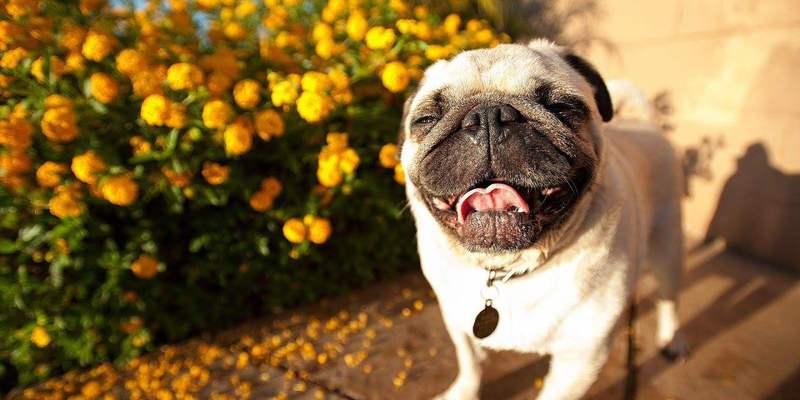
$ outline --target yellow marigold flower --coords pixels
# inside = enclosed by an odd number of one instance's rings
[[[266,16],[262,21],[263,26],[273,31],[273,32],[278,31],[285,26],[288,18],[288,13],[286,9],[279,6],[271,7],[270,8],[269,12]]]
[[[393,29],[377,26],[379,27],[374,27],[369,30],[366,35],[366,41],[367,47],[374,50],[389,49],[394,43],[396,39],[396,36]]]
[[[45,109],[66,108],[72,108],[72,101],[68,98],[64,96],[56,94],[48,95],[44,100],[44,105]]]
[[[393,168],[399,163],[398,158],[398,149],[397,145],[389,143],[382,146],[379,153],[379,163],[382,167],[387,168]]]
[[[158,272],[158,265],[159,263],[157,259],[149,255],[143,254],[138,257],[131,265],[131,270],[136,277],[143,279],[150,279],[156,276]]]
[[[187,124],[188,120],[186,114],[185,106],[183,104],[171,102],[169,108],[169,115],[165,123],[166,126],[173,128],[183,128]]]
[[[330,97],[314,92],[304,91],[297,101],[297,110],[301,117],[308,122],[315,123],[320,121],[326,117],[332,111],[333,103]]]
[[[123,174],[105,179],[101,184],[100,189],[103,196],[108,202],[118,206],[128,206],[134,203],[138,196],[138,186],[134,180],[127,174]]]
[[[41,82],[45,82],[48,78],[45,74],[44,67],[45,63],[45,59],[42,57],[40,57],[31,64],[31,74],[35,77],[37,81]],[[57,78],[63,75],[65,67],[64,62],[60,59],[56,57],[50,57],[50,65],[49,74],[54,77]]]
[[[27,172],[31,166],[31,162],[30,158],[26,153],[18,151],[13,152],[6,152],[0,155],[0,170],[7,174],[14,174]]]
[[[394,178],[397,183],[402,184],[400,185],[405,184],[405,175],[404,170],[401,163],[400,165],[399,162],[394,168]]]
[[[211,95],[216,96],[220,96],[224,93],[232,86],[233,80],[230,76],[223,73],[217,72],[213,72],[209,77],[207,83],[207,87]]]
[[[202,119],[205,126],[212,129],[224,128],[233,116],[233,109],[227,102],[220,100],[211,100],[204,105],[202,112]]]
[[[85,60],[83,56],[78,52],[71,52],[65,57],[66,63],[65,68],[65,72],[74,74],[83,71],[85,68]]]
[[[93,399],[98,398],[102,391],[100,384],[96,381],[89,381],[85,382],[81,388],[81,394],[83,398]]]
[[[466,26],[466,30],[470,32],[476,32],[481,29],[483,25],[481,21],[476,19],[471,19],[467,22]]]
[[[429,45],[425,51],[425,55],[429,60],[434,61],[446,58],[450,56],[451,52],[450,48],[446,46],[434,45]]]
[[[204,56],[200,59],[200,65],[204,68],[212,71],[216,73],[220,73],[228,76],[232,79],[238,79],[241,69],[240,62],[241,64],[240,58],[235,50],[220,45],[212,54]]]
[[[329,219],[313,216],[311,220],[308,225],[308,238],[312,243],[317,244],[322,244],[326,242],[329,238],[332,232],[332,228]]]
[[[318,42],[315,46],[315,53],[323,59],[327,60],[336,55],[340,54],[346,50],[345,45],[337,43],[331,39],[323,39]]]
[[[329,132],[326,136],[327,149],[338,152],[343,150],[348,147],[348,134],[343,132]]]
[[[224,183],[227,181],[230,171],[230,167],[226,166],[213,162],[205,162],[201,173],[207,182],[212,185],[219,185]]]
[[[474,40],[479,44],[484,45],[488,44],[494,40],[494,36],[491,30],[487,28],[484,28],[475,33]]]
[[[323,22],[319,22],[314,25],[312,32],[312,37],[315,42],[319,42],[323,40],[329,40],[333,39],[334,34],[333,30],[329,24]]]
[[[427,17],[429,13],[429,11],[427,7],[420,5],[414,7],[414,16],[418,19],[423,19]]]
[[[338,90],[344,90],[349,88],[350,82],[349,76],[343,71],[338,69],[334,69],[328,72],[328,76],[334,88]]]
[[[194,64],[181,62],[173,64],[168,68],[166,80],[169,86],[174,90],[186,90],[193,89],[201,85],[204,80],[204,76],[202,70]]]
[[[166,166],[162,168],[162,172],[169,182],[174,186],[179,188],[183,188],[187,186],[191,182],[192,174],[188,171],[180,173]]]
[[[278,196],[282,190],[283,187],[281,183],[277,178],[272,177],[268,177],[263,179],[261,183],[261,190],[269,194],[274,197]]]
[[[13,77],[2,74],[0,74],[0,89],[5,89],[9,87],[12,82],[13,84],[14,79]]]
[[[279,113],[271,109],[267,109],[256,114],[255,121],[256,132],[261,139],[267,141],[274,137],[279,137],[283,135],[284,131],[284,123]]]
[[[119,85],[110,75],[103,73],[95,73],[90,76],[89,84],[91,93],[100,103],[110,103],[116,98],[119,92]]]
[[[292,47],[296,48],[302,46],[303,38],[293,33],[289,32],[281,31],[275,36],[274,41],[275,45],[279,48],[283,49],[284,48]]]
[[[226,153],[230,155],[240,155],[245,153],[250,150],[252,144],[253,128],[252,123],[249,118],[243,116],[238,118],[232,123],[226,127],[223,133]]]
[[[18,47],[11,50],[5,52],[0,59],[0,67],[8,69],[13,69],[17,67],[21,61],[28,57],[28,52],[24,48]]]
[[[274,201],[274,197],[268,193],[262,190],[261,190],[254,193],[249,199],[249,203],[252,209],[259,212],[263,212],[268,210],[272,208]]]
[[[292,82],[288,80],[284,80],[275,84],[272,89],[271,98],[272,104],[278,107],[285,105],[293,105],[298,97],[298,91],[296,85]]]
[[[0,20],[0,51],[4,51],[7,50],[10,44],[15,42],[18,37],[22,34],[20,27],[14,23],[6,20]]]
[[[42,187],[49,188],[55,187],[61,183],[61,176],[68,171],[67,167],[63,164],[50,161],[44,163],[37,169],[36,174],[37,183]]]
[[[238,18],[244,18],[252,14],[257,11],[257,7],[255,3],[249,0],[244,0],[236,6],[235,11],[235,16]]]
[[[30,339],[33,344],[38,347],[43,348],[49,345],[51,341],[51,338],[47,331],[44,327],[40,326],[36,326],[31,333]]]
[[[88,151],[73,158],[71,164],[71,169],[74,175],[81,181],[88,184],[93,185],[97,182],[98,177],[97,175],[106,169],[106,163],[91,150]]]
[[[252,109],[261,101],[260,92],[261,88],[259,83],[257,81],[250,79],[246,79],[238,82],[234,87],[233,92],[234,100],[238,106],[244,109]]]
[[[4,2],[5,10],[8,14],[10,16],[14,18],[18,18],[26,16],[31,14],[38,6],[38,1],[28,0],[11,0]]]
[[[234,41],[238,41],[244,39],[247,35],[247,30],[243,25],[236,21],[231,21],[224,25],[223,32],[226,38]]]
[[[86,36],[86,29],[77,25],[70,24],[62,29],[59,44],[63,47],[71,52],[80,52],[83,43]]]
[[[410,79],[408,69],[400,62],[394,61],[385,66],[381,75],[383,85],[389,90],[396,93],[405,90],[409,83]]]
[[[158,66],[154,68],[148,68],[142,71],[135,73],[131,78],[133,90],[134,94],[140,97],[146,97],[155,94],[161,94],[162,92],[161,86],[166,77],[166,67],[162,66]]]
[[[354,149],[348,148],[341,153],[340,158],[339,166],[344,173],[349,174],[354,173],[360,162],[360,158]]]
[[[137,50],[128,48],[121,51],[116,58],[116,68],[122,73],[128,76],[132,76],[141,71],[145,70],[147,67],[147,59]]]
[[[74,189],[61,186],[56,189],[56,194],[49,200],[48,207],[51,214],[61,219],[80,216],[83,211],[83,206],[80,202],[80,194]]]
[[[285,222],[282,229],[284,237],[290,242],[297,244],[301,243],[305,240],[307,235],[307,231],[306,227],[303,223],[299,218],[291,218]]]
[[[78,135],[78,128],[74,112],[71,107],[59,107],[46,110],[41,121],[41,127],[44,135],[49,139],[55,142],[62,143],[69,142],[75,139]]]
[[[82,49],[82,53],[87,59],[98,62],[101,61],[109,55],[113,50],[116,44],[116,40],[108,34],[96,31],[89,31],[83,44]]]
[[[141,106],[140,115],[147,124],[154,126],[161,126],[165,125],[170,116],[170,109],[171,103],[165,96],[158,94],[152,94],[145,98]]]
[[[401,19],[396,22],[396,26],[399,32],[403,34],[413,34],[416,26],[416,21],[412,19]]]
[[[461,17],[456,14],[450,14],[444,19],[443,26],[444,30],[448,35],[452,36],[457,34],[461,23]]]
[[[134,156],[139,156],[144,155],[150,152],[152,148],[151,144],[144,138],[140,136],[133,136],[129,141],[129,143],[132,148]]]
[[[32,143],[32,139],[33,127],[28,121],[24,119],[25,115],[18,115],[4,120],[0,119],[0,145],[8,146],[10,150],[18,150],[22,151],[28,148]],[[15,114],[17,108],[15,108]]]
[[[205,11],[209,11],[215,8],[219,5],[220,0],[197,0],[197,6],[203,10]]]
[[[419,21],[414,28],[414,33],[416,37],[424,41],[429,41],[433,35],[433,31],[431,27],[428,23],[423,21]]]
[[[347,5],[345,0],[329,0],[326,6],[322,11],[321,16],[324,21],[331,23],[335,21],[339,15],[343,13],[346,9]]]
[[[349,37],[353,40],[357,41],[361,41],[364,37],[367,31],[368,27],[368,22],[362,12],[356,12],[351,14],[347,20],[346,27],[346,31]]]
[[[309,71],[304,74],[301,81],[301,86],[304,91],[319,93],[325,92],[330,89],[331,85],[331,81],[329,77],[325,74],[320,72],[314,71]]]
[[[326,187],[330,188],[338,186],[343,180],[343,175],[342,171],[338,168],[338,163],[336,163],[337,166],[325,166],[324,168],[322,162],[317,171],[317,177],[320,184]]]
[[[404,14],[408,11],[408,7],[407,3],[403,0],[390,0],[389,2],[390,8],[398,14]]]

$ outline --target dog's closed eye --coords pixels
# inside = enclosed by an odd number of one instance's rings
[[[575,130],[588,118],[589,112],[588,106],[579,98],[575,97],[567,97],[545,105],[545,108],[552,113],[563,123],[572,130]]]
[[[427,115],[419,117],[412,122],[412,125],[429,125],[434,123],[438,121],[440,119],[439,118],[433,115]]]

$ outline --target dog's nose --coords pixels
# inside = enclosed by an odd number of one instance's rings
[[[521,121],[522,115],[513,107],[507,104],[491,104],[478,106],[469,111],[462,121],[461,128],[474,144],[479,144],[483,139],[490,140],[494,143],[499,143],[506,139],[508,133],[505,127],[508,123]]]

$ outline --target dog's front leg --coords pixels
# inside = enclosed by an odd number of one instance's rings
[[[563,400],[580,399],[594,382],[607,359],[608,353],[607,345],[600,345],[590,351],[573,351],[563,354],[553,354],[551,364],[541,392],[538,397],[539,400]]]
[[[435,397],[436,400],[467,400],[478,399],[480,385],[481,375],[480,363],[484,357],[484,351],[477,346],[472,337],[457,328],[454,327],[445,320],[445,324],[452,340],[455,348],[458,366],[458,374],[455,380],[446,391]]]

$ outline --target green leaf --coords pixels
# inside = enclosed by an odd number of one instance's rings
[[[10,254],[15,253],[18,249],[17,243],[14,241],[6,239],[0,239],[0,254]]]

